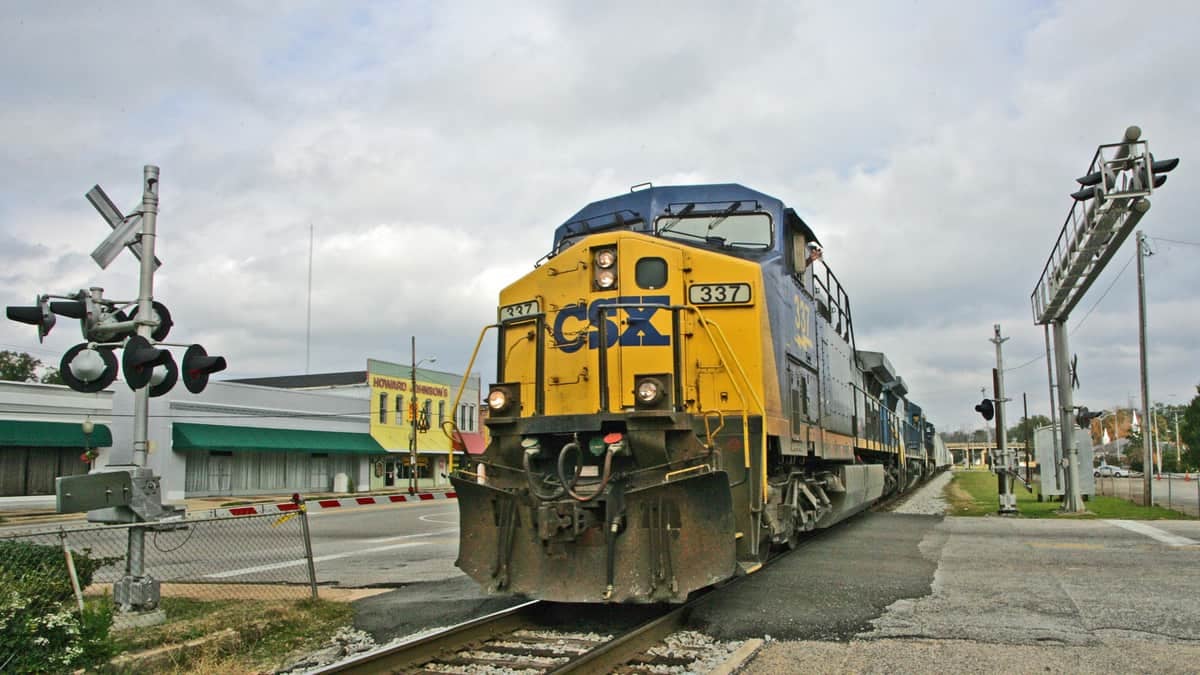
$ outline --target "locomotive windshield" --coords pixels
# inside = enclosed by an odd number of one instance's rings
[[[772,247],[772,226],[770,217],[765,213],[733,214],[718,213],[706,215],[669,216],[658,219],[656,228],[659,236],[704,243],[723,248],[762,251]]]

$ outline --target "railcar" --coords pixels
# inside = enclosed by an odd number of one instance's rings
[[[497,321],[479,336],[496,331],[497,375],[487,394],[489,444],[484,452],[451,476],[460,506],[459,568],[490,591],[565,602],[681,602],[693,591],[759,568],[773,549],[795,545],[805,532],[835,524],[893,492],[904,491],[935,467],[932,428],[884,353],[857,350],[849,296],[820,253],[818,237],[793,209],[774,197],[736,184],[649,187],[589,204],[556,229],[551,251],[527,274],[500,292]]]

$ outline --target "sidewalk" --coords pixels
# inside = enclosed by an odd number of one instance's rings
[[[86,523],[86,513],[70,513],[60,514],[55,511],[55,496],[38,496],[0,497],[0,527],[33,526],[71,522]],[[209,511],[221,508],[290,502],[292,493],[248,496],[208,496],[168,502],[172,505],[185,507],[188,513]],[[407,494],[406,491],[389,490],[362,492],[305,492],[300,495],[307,501]],[[421,493],[443,493],[451,490],[450,485],[423,489]]]

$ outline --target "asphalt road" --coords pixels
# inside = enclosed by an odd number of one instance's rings
[[[462,575],[453,565],[457,552],[457,502],[450,500],[361,507],[310,513],[309,520],[317,582],[323,586],[360,587],[397,587],[407,583],[437,581]],[[164,582],[235,583],[307,583],[307,575],[300,517],[258,516],[206,520],[187,520],[183,526],[147,533],[145,547],[146,572]],[[125,556],[127,528],[88,526],[82,523],[65,523],[68,544],[77,552],[87,550],[94,556]],[[95,577],[96,583],[112,582],[123,574],[123,563],[119,562],[102,569]],[[37,537],[37,543],[59,545],[56,530]]]

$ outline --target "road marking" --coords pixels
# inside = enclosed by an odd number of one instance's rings
[[[431,517],[436,516],[448,515],[453,514],[457,515],[458,513],[457,509],[452,511],[446,511],[423,515],[419,517],[420,521],[432,523],[454,525],[458,525],[458,520],[456,519],[452,521],[436,520],[431,520]]]
[[[423,533],[370,539],[362,541],[364,543],[372,544],[415,538],[421,538],[453,533],[458,532],[458,527],[453,528]]]
[[[304,558],[298,560],[269,564],[205,575],[205,578],[220,579],[307,564]],[[343,558],[362,554],[386,551],[395,549],[425,545],[427,542],[408,542],[376,547],[348,552],[313,557],[314,563]]]
[[[1174,547],[1197,545],[1200,542],[1181,536],[1175,535],[1155,527],[1138,522],[1123,520],[1104,520],[1108,523],[1122,528],[1151,538]]]

